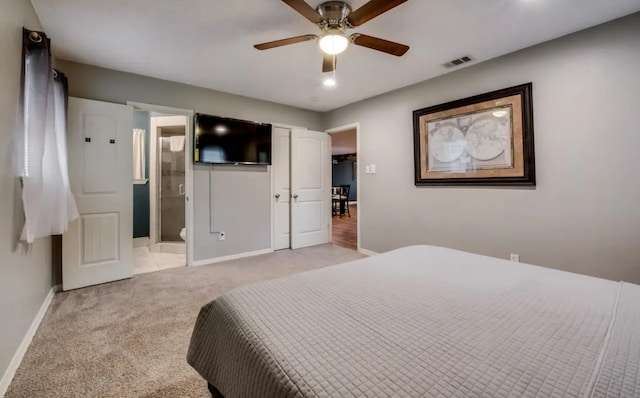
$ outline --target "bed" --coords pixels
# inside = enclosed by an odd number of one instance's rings
[[[640,286],[590,277],[432,246],[412,246],[372,257],[243,287],[221,296],[200,309],[186,359],[208,383],[214,396],[227,398],[318,397],[640,397]]]

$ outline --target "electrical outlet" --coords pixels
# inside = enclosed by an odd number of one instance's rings
[[[225,232],[221,231],[222,232],[219,232],[218,236],[218,240],[220,241],[224,241],[226,237],[226,236]]]
[[[510,254],[510,261],[516,262],[520,262],[520,256],[517,254],[512,254],[514,253]]]

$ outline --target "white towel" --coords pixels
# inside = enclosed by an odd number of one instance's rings
[[[170,150],[172,152],[180,152],[184,150],[185,142],[185,136],[171,136],[170,138],[169,136]]]
[[[145,178],[145,129],[133,129],[133,180],[144,180]]]

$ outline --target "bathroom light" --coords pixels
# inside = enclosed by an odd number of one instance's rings
[[[336,86],[336,80],[332,78],[326,78],[323,83],[325,87],[332,87]]]
[[[337,29],[329,29],[323,34],[318,43],[321,50],[327,54],[332,55],[336,55],[341,53],[347,49],[349,41],[341,31]]]

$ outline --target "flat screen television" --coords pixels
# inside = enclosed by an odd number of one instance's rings
[[[272,128],[271,124],[258,123],[197,113],[195,119],[194,161],[202,163],[247,165],[270,165],[272,148]]]

